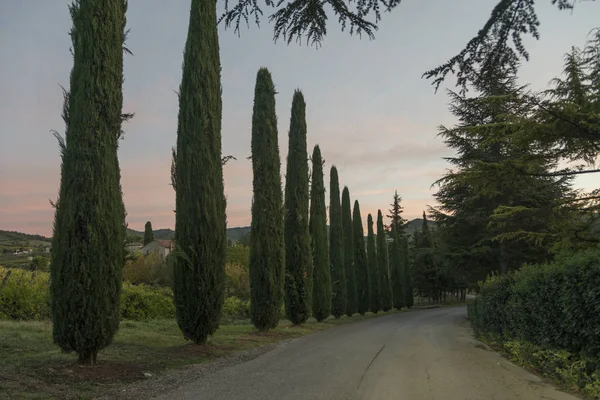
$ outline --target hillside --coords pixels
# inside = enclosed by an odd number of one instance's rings
[[[35,235],[29,234],[13,231],[8,231],[0,230],[0,244],[5,245],[12,245],[21,244],[25,242],[29,242],[30,244],[35,246],[37,245],[49,243],[51,242],[51,238],[47,238],[43,236],[39,235]]]
[[[249,226],[245,227],[235,227],[227,229],[227,237],[233,242],[237,242],[242,236],[246,234],[250,231],[250,227]],[[158,229],[153,231],[155,239],[160,240],[168,240],[174,238],[174,230],[170,229]],[[134,236],[143,238],[145,232],[127,229],[127,236]]]
[[[415,231],[419,230],[419,232],[422,228],[423,223],[423,219],[421,218],[418,218],[411,220],[406,223],[405,232],[405,233],[409,235],[413,235]],[[437,226],[436,222],[432,221],[428,219],[428,224],[430,228],[434,228]]]

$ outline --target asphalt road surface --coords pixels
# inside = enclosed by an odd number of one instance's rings
[[[512,364],[497,354],[484,348],[473,336],[466,320],[466,308],[454,307],[414,311],[381,317],[357,323],[339,326],[286,343],[253,360],[218,371],[156,399],[257,400],[365,399],[374,400],[511,400],[523,399],[576,400],[574,396],[559,391],[539,378]]]

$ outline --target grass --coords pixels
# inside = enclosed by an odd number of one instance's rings
[[[99,354],[99,364],[95,367],[82,367],[77,365],[75,354],[63,354],[52,342],[52,327],[50,322],[24,322],[0,321],[0,398],[44,399],[55,398],[89,398],[102,391],[118,387],[159,374],[191,364],[203,363],[236,352],[247,350],[283,340],[294,338],[339,325],[371,318],[375,316],[369,313],[363,317],[359,315],[328,320],[319,323],[312,319],[302,326],[292,326],[289,321],[282,321],[277,328],[267,333],[258,333],[248,321],[224,324],[209,340],[206,345],[198,346],[184,340],[175,320],[156,320],[145,322],[123,321],[113,343]],[[378,316],[387,315],[394,312],[378,313]]]

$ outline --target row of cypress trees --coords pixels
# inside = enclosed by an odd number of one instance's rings
[[[412,297],[412,290],[407,285],[408,263],[404,235],[398,235],[395,228],[391,231],[392,247],[391,259],[388,254],[388,236],[385,230],[381,210],[377,216],[377,235],[373,229],[373,218],[369,214],[369,232],[366,249],[359,203],[355,201],[352,213],[349,189],[345,186],[340,196],[339,174],[335,165],[331,166],[329,188],[329,228],[328,232],[323,163],[320,146],[315,145],[311,158],[312,168],[309,177],[307,142],[306,105],[302,92],[296,89],[293,97],[289,133],[289,145],[286,170],[285,198],[282,194],[274,84],[270,72],[264,67],[257,72],[252,123],[252,145],[253,189],[250,260],[251,318],[256,328],[264,331],[275,327],[281,316],[281,305],[284,300],[286,317],[295,324],[303,324],[311,314],[320,322],[332,315],[337,318],[358,313],[385,311],[412,305],[406,298]]]

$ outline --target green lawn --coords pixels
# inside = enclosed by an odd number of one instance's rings
[[[22,322],[0,321],[0,398],[46,399],[51,398],[86,398],[101,390],[109,389],[145,378],[144,373],[159,374],[167,370],[191,364],[201,363],[239,351],[251,349],[270,343],[301,336],[337,325],[375,317],[370,313],[365,316],[344,317],[338,320],[332,319],[319,323],[313,320],[302,326],[293,326],[287,321],[282,321],[278,328],[267,333],[259,333],[247,322],[223,325],[206,345],[198,346],[184,340],[174,320],[157,320],[146,322],[123,321],[113,343],[99,354],[99,364],[95,367],[79,367],[74,354],[64,354],[52,343],[50,322]]]

